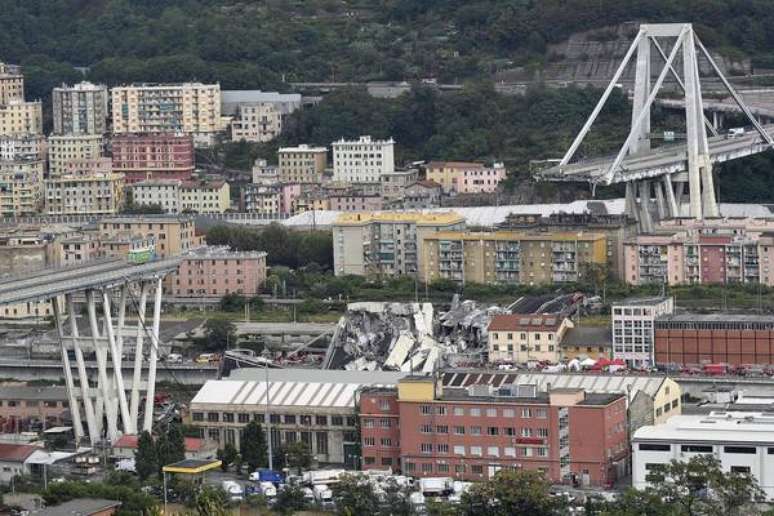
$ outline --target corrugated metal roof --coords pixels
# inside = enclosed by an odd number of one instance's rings
[[[299,369],[269,369],[269,379],[270,405],[275,406],[346,408],[354,406],[356,392],[359,388],[369,386],[395,386],[400,378],[409,374],[404,372],[321,370]],[[266,370],[259,368],[246,368],[233,371],[228,380],[210,380],[201,388],[192,401],[193,405],[209,404],[266,405]]]

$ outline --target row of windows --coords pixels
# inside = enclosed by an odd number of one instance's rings
[[[502,334],[502,333],[493,332],[494,340],[499,340],[501,336],[507,335],[506,340],[513,340],[513,333]],[[527,340],[529,334],[525,333],[519,333],[519,339],[523,341]],[[541,340],[541,333],[534,333],[533,338],[535,340]],[[546,339],[550,341],[554,340],[554,334],[549,332]]]
[[[299,424],[303,426],[311,426],[313,423],[320,426],[327,426],[329,420],[328,416],[322,415],[313,416],[309,415],[275,414],[270,414],[269,422],[273,424]],[[250,422],[251,416],[256,421],[262,424],[266,421],[264,413],[238,413],[226,412],[222,413],[216,412],[206,412],[206,420],[209,422],[217,422],[234,423],[232,422],[246,423]],[[353,416],[341,416],[335,415],[330,417],[330,424],[333,426],[344,426],[346,421],[346,426],[355,426],[357,419]],[[192,420],[196,422],[201,422],[205,420],[205,412],[192,412]]]
[[[367,418],[363,420],[363,428],[373,428],[377,425],[382,428],[388,428],[392,427],[393,420],[386,418],[381,418],[375,419]],[[398,425],[397,419],[395,422],[396,426]]]
[[[425,454],[431,454],[435,451],[439,454],[447,454],[451,451],[453,455],[479,457],[483,457],[485,450],[488,457],[508,457],[512,458],[519,457],[548,457],[548,447],[507,447],[489,446],[485,447],[479,446],[472,446],[456,445],[451,447],[447,444],[438,444],[434,446],[432,443],[420,443],[420,453]]]
[[[392,438],[384,437],[380,439],[381,446],[386,447],[399,446],[399,442],[397,440],[393,442]],[[363,437],[363,446],[368,447],[372,447],[376,445],[376,437]]]
[[[530,346],[524,345],[520,345],[520,351],[524,352],[533,351],[537,352],[541,352],[541,346],[539,345]],[[492,351],[500,351],[500,346],[497,344],[492,344]],[[511,344],[507,344],[507,351],[512,352],[514,351],[514,346]],[[555,346],[553,345],[548,345],[548,352],[555,352]],[[505,351],[505,349],[502,350]]]
[[[757,448],[753,446],[723,446],[723,452],[729,454],[757,454]],[[671,444],[640,443],[637,448],[641,451],[671,452]],[[681,445],[681,452],[700,453],[713,453],[713,446],[709,445]],[[774,447],[767,447],[767,455],[774,455]]]
[[[516,409],[508,408],[503,409],[493,408],[489,408],[483,409],[475,407],[469,408],[467,410],[463,407],[454,407],[452,413],[455,416],[462,416],[481,417],[482,413],[487,417],[516,417]],[[520,409],[520,414],[521,418],[547,418],[547,408],[541,408],[525,407]],[[434,407],[431,405],[421,405],[420,410],[421,414],[426,415],[447,415],[447,406],[441,405]]]
[[[474,426],[468,427],[455,425],[451,427],[453,435],[467,435],[466,434],[477,436],[484,435],[493,436],[514,436],[519,435],[522,437],[531,437],[535,436],[543,438],[547,438],[549,434],[548,428],[536,428],[522,427],[519,431],[514,427],[486,427],[486,432],[482,433],[483,430],[481,426]],[[438,425],[434,427],[428,424],[424,424],[419,427],[419,432],[423,434],[429,434],[433,433],[440,434],[449,434],[450,428],[448,425]]]
[[[656,409],[656,417],[660,417],[662,414],[666,414],[672,409],[676,409],[679,404],[679,399],[675,399],[670,402],[665,403],[663,406]]]

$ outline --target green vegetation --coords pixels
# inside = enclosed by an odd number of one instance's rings
[[[179,424],[174,422],[169,424],[165,432],[160,432],[155,441],[149,431],[141,432],[138,442],[138,447],[135,453],[135,466],[138,477],[141,481],[145,481],[154,474],[161,475],[162,468],[166,465],[180,461],[185,458],[185,451],[183,431]]]
[[[43,492],[43,499],[47,505],[56,505],[76,498],[98,498],[121,501],[122,505],[115,516],[135,516],[141,514],[151,514],[158,504],[157,500],[142,492],[136,482],[123,483],[117,485],[95,482],[67,482],[50,484],[47,490]]]
[[[254,419],[245,426],[240,442],[240,453],[242,461],[248,465],[250,473],[256,470],[260,467],[268,467],[267,444],[266,436],[260,425]]]

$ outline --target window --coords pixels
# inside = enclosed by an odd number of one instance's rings
[[[285,434],[285,442],[288,443],[292,443],[296,442],[297,438],[297,435],[295,431],[286,431]]]
[[[320,415],[316,416],[316,424],[322,426],[326,426],[327,424],[327,416],[318,416]]]
[[[480,409],[478,408],[471,408],[469,411],[469,415],[472,417],[480,417],[481,413]]]
[[[438,444],[437,447],[437,452],[440,453],[444,454],[448,454],[449,450],[449,445],[447,444]]]
[[[483,474],[483,465],[477,465],[473,464],[475,465],[471,465],[471,472],[474,474]]]
[[[498,436],[499,434],[499,428],[497,427],[488,427],[487,432],[488,435],[491,436]]]
[[[489,417],[497,417],[497,409],[495,408],[490,408],[486,410],[486,416]]]
[[[523,448],[522,452],[524,457],[532,457],[533,455],[533,448],[527,447],[528,448]]]
[[[667,465],[666,464],[658,463],[646,463],[645,466],[645,470],[648,471],[652,471],[659,472],[664,470]]]
[[[392,464],[392,458],[387,457],[383,457],[381,460],[381,465],[384,466],[391,466]]]
[[[454,454],[457,455],[464,455],[465,453],[465,446],[459,445],[455,445],[453,449]]]
[[[454,429],[454,434],[457,435],[465,435],[465,427],[463,426],[455,426]]]
[[[296,422],[296,416],[294,415],[285,415],[284,418],[284,423],[287,424],[295,424]]]
[[[505,448],[504,449],[504,456],[509,457],[516,457],[516,448],[514,447],[507,447]]]
[[[420,443],[420,452],[425,454],[429,454],[432,453],[433,447],[432,443]]]
[[[751,470],[749,466],[731,466],[730,469],[731,473],[746,474],[750,474]]]
[[[246,413],[239,413],[238,416],[238,422],[241,423],[248,423],[250,419],[250,415]]]
[[[481,435],[481,427],[479,426],[472,426],[470,429],[470,435],[474,435],[476,436]]]
[[[414,467],[416,466],[415,463],[411,462],[407,462],[406,464],[406,468],[408,472],[414,472],[416,468]]]
[[[385,399],[381,399],[380,401],[379,399],[379,409],[383,411],[387,411],[390,410],[390,405],[389,400]]]
[[[464,408],[460,407],[455,407],[453,410],[453,415],[456,416],[464,416]]]
[[[436,433],[443,434],[448,434],[448,426],[446,425],[438,425],[436,428]]]
[[[454,470],[455,468],[455,473],[464,473],[466,468],[464,464],[456,464]]]
[[[521,436],[524,437],[532,437],[533,435],[533,429],[531,428],[523,427],[521,430]]]
[[[420,433],[424,433],[427,434],[432,433],[432,425],[426,424],[424,424],[420,426]]]
[[[515,436],[516,434],[516,429],[513,427],[505,427],[507,428],[503,428],[503,434],[507,436]]]
[[[426,415],[431,415],[432,413],[432,406],[428,405],[422,405],[421,404],[420,409],[421,414]]]
[[[529,408],[522,408],[521,411],[521,417],[524,418],[528,418],[532,417],[531,414],[531,409]]]
[[[444,463],[441,463],[437,464],[437,472],[440,473],[448,473],[449,469],[449,465]]]
[[[381,418],[379,421],[379,426],[383,428],[389,428],[392,426],[392,422],[390,419],[386,418]]]
[[[503,417],[515,417],[515,410],[513,409],[503,409]]]
[[[537,436],[543,438],[547,438],[548,436],[548,429],[546,428],[537,428]]]
[[[331,424],[334,426],[343,426],[343,416],[332,416],[331,419]]]
[[[756,448],[754,447],[727,446],[725,445],[724,450],[725,453],[734,454],[756,454]]]
[[[644,443],[640,443],[638,447],[639,451],[659,451],[666,452],[671,451],[671,445],[667,444],[658,444]]]
[[[364,458],[364,464],[368,465],[372,465],[375,464],[375,457],[367,456],[365,457]]]
[[[447,411],[446,410],[446,406],[438,406],[436,409],[436,414],[439,415],[446,415]]]
[[[538,457],[545,457],[548,455],[548,451],[547,448],[543,447],[538,447],[537,449],[536,447]]]
[[[192,420],[200,422],[204,420],[204,417],[202,412],[194,412],[192,415]]]
[[[301,415],[299,419],[300,419],[300,424],[306,426],[311,426],[312,422],[312,416],[310,415]]]
[[[499,448],[496,446],[491,446],[487,448],[487,455],[490,456],[495,457],[499,457]]]
[[[479,446],[471,446],[470,449],[470,454],[473,456],[481,456],[482,454],[482,448]]]
[[[363,427],[366,428],[373,428],[374,426],[374,420],[370,418],[366,418],[368,419],[363,419]]]
[[[538,418],[546,418],[547,416],[547,409],[543,408],[538,408],[534,410],[535,417]]]
[[[433,469],[433,467],[432,463],[422,463],[422,472],[425,473],[432,473]]]
[[[372,447],[375,446],[375,438],[373,437],[364,437],[363,440],[363,445],[368,447]]]
[[[713,446],[691,445],[681,445],[681,452],[698,453],[713,453]]]
[[[275,424],[280,424],[281,420],[281,419],[280,415],[276,414],[271,414],[270,417],[270,423]]]
[[[352,427],[356,426],[357,420],[356,422],[357,418],[354,416],[347,416],[346,421],[346,425]]]
[[[211,440],[219,440],[220,436],[220,434],[219,429],[215,428],[211,428],[209,429],[208,430],[208,438]]]
[[[316,446],[317,454],[328,454],[328,432],[316,432]]]
[[[219,413],[215,412],[209,412],[207,415],[207,420],[210,422],[218,422],[219,420]]]
[[[392,445],[392,443],[391,438],[381,438],[380,442],[382,446],[387,447],[393,446]]]

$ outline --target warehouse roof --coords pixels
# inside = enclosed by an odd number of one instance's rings
[[[79,498],[65,502],[61,504],[32,511],[31,515],[38,516],[89,516],[99,514],[104,514],[111,509],[119,508],[123,502],[113,500],[90,498]]]
[[[57,386],[47,386],[43,387],[18,385],[19,386],[4,386],[0,387],[0,399],[4,400],[57,401],[63,401],[68,399],[65,387]]]
[[[401,372],[294,369],[268,369],[269,381],[270,405],[277,406],[347,408],[354,406],[356,392],[363,386],[391,386],[408,373]],[[259,368],[246,368],[234,371],[228,380],[210,380],[201,388],[192,401],[192,405],[205,404],[266,405],[266,370]]]
[[[610,347],[612,344],[612,335],[609,327],[576,327],[569,329],[563,338],[560,345],[563,347],[570,346],[601,346]]]
[[[550,383],[552,389],[561,389],[565,388],[582,389],[589,393],[625,393],[631,388],[632,398],[640,391],[651,397],[655,396],[667,378],[659,376],[635,376],[576,374],[532,373],[512,371],[471,370],[447,370],[442,375],[442,380],[444,387],[465,387],[475,384],[489,384],[495,387],[516,384],[531,384],[536,385],[538,390],[545,391]]]
[[[719,411],[712,412],[708,415],[687,415],[673,416],[665,423],[653,426],[645,426],[638,429],[633,436],[633,441],[705,442],[726,444],[731,443],[774,443],[774,414],[759,412],[731,412]]]

